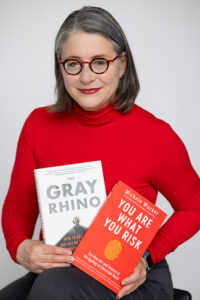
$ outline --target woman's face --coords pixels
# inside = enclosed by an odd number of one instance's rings
[[[88,64],[83,64],[82,71],[76,75],[71,75],[67,73],[61,64],[61,70],[66,89],[72,98],[86,111],[96,111],[108,105],[115,94],[117,89],[120,78],[124,74],[126,62],[125,61],[125,56],[123,56],[110,63],[107,71],[102,74],[96,74],[92,72]],[[90,61],[95,58],[104,58],[111,60],[117,56],[110,41],[104,37],[98,34],[92,34],[81,31],[78,31],[72,35],[71,35],[63,45],[62,52],[62,61],[63,61],[69,58],[76,58],[81,62]]]

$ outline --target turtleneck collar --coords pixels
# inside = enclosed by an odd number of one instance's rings
[[[86,111],[81,108],[74,100],[73,103],[73,112],[76,119],[81,123],[88,126],[100,126],[108,124],[118,119],[123,114],[119,111],[115,110],[114,105],[115,104],[110,104],[103,108],[97,111]]]

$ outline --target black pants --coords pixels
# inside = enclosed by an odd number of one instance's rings
[[[12,283],[0,291],[0,300],[68,300],[114,300],[116,295],[111,291],[95,280],[74,266],[67,268],[53,268],[45,271],[39,275],[29,272],[28,274]],[[145,283],[139,287],[136,291],[123,298],[123,300],[173,300],[173,290],[170,272],[167,264],[165,260],[155,266],[148,274]]]

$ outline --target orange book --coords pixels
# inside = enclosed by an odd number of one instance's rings
[[[116,293],[122,288],[121,284],[122,279],[130,275],[146,250],[156,233],[166,217],[165,213],[151,202],[124,183],[119,181],[114,187],[89,228],[76,249],[73,255],[75,260],[73,264],[103,284]]]

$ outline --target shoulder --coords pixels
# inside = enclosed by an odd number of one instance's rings
[[[44,118],[48,119],[53,117],[52,116],[55,114],[50,111],[50,106],[43,106],[45,107],[40,107],[36,108],[28,115],[27,120],[32,120],[37,119],[39,120]]]
[[[187,149],[181,138],[175,131],[167,122],[163,120],[158,118],[151,113],[140,107],[135,105],[133,113],[137,116],[139,127],[138,126],[135,128],[142,128],[142,133],[140,129],[139,131],[140,135],[147,141],[146,146],[147,151],[150,155],[152,175],[151,174],[152,182],[158,182],[155,179],[159,181],[162,179],[158,178],[164,176],[163,170],[167,175],[172,177],[172,173],[177,174],[174,169],[179,170],[180,177],[188,168],[192,174],[191,164]]]
[[[68,114],[64,112],[51,112],[51,107],[49,106],[45,106],[43,107],[39,107],[34,109],[28,116],[26,120],[26,125],[31,127],[33,126],[39,128],[37,127],[47,126],[51,124],[54,125],[64,118],[65,119],[67,118]]]
[[[51,112],[50,110],[50,106],[46,106],[44,107],[39,107],[34,109],[28,116],[25,121],[22,131],[23,134],[29,142],[31,144],[32,144],[36,141],[52,136],[50,135],[56,134],[66,125],[64,124],[69,124],[68,127],[70,124],[70,119],[68,114],[64,112]]]
[[[135,104],[133,107],[132,111],[130,112],[130,116],[131,118],[136,120],[137,124],[137,128],[142,128],[143,132],[144,130],[148,136],[152,141],[152,142],[157,149],[165,148],[166,149],[170,149],[171,147],[175,147],[181,149],[185,148],[184,144],[179,136],[174,130],[169,123],[155,116],[155,115],[141,107]]]
[[[137,121],[140,120],[143,122],[143,121],[148,122],[152,122],[152,123],[156,121],[157,120],[159,120],[154,114],[148,111],[140,106],[136,104],[135,103],[131,111],[127,113],[130,115],[130,116],[137,119]]]
[[[157,117],[152,113],[148,111],[140,106],[136,104],[135,103],[132,109],[127,115],[128,115],[130,119],[134,120],[139,126],[148,128],[153,131],[156,130],[156,131],[160,129],[161,131],[163,127],[170,129],[169,128],[169,124],[163,120]]]

